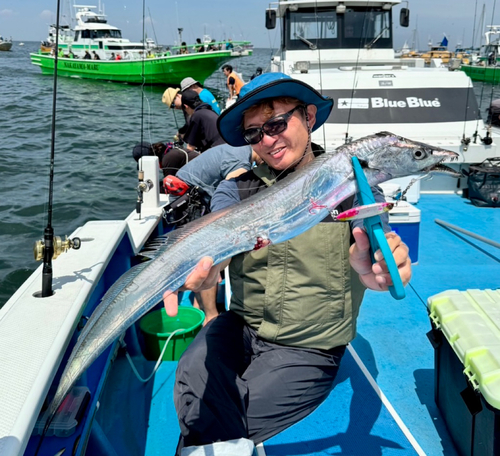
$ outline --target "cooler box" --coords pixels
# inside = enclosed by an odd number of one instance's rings
[[[421,210],[402,200],[389,212],[389,223],[393,231],[397,233],[401,237],[403,241],[409,248],[409,253],[412,263],[414,264],[418,262],[419,230],[421,215]]]
[[[500,290],[470,290],[463,292],[456,290],[449,290],[429,298],[427,304],[433,330],[428,334],[435,351],[435,400],[457,449],[461,455],[474,456],[491,456],[500,454]]]

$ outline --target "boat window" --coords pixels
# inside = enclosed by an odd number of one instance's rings
[[[85,37],[93,39],[112,38],[119,39],[123,36],[121,36],[121,31],[119,30],[84,30],[86,31],[82,31],[82,38]],[[83,32],[87,32],[90,36],[83,36]]]
[[[343,19],[343,47],[354,48],[363,47],[367,45],[376,48],[383,48],[392,47],[391,30],[391,17],[389,11],[377,9],[360,9],[350,8],[346,10]]]
[[[337,15],[334,10],[313,11],[306,10],[295,12],[289,12],[289,16],[287,19],[288,28],[287,26],[287,49],[306,49],[310,48],[310,43],[318,47],[320,42],[327,47],[331,46],[338,36]]]
[[[350,7],[342,14],[337,14],[334,8],[302,8],[298,11],[292,11],[288,10],[285,16],[283,25],[284,41],[284,48],[288,50],[355,48],[367,46],[371,48],[392,48],[392,22],[391,11],[382,10],[382,8]]]

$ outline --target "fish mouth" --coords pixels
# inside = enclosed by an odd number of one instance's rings
[[[459,177],[463,174],[450,167],[443,164],[442,162],[447,159],[451,161],[458,161],[459,154],[451,151],[441,150],[434,150],[431,155],[438,156],[442,156],[442,159],[436,164],[424,169],[424,172],[429,173],[435,173],[444,174],[453,177]]]
[[[440,163],[437,164],[429,167],[423,170],[424,172],[429,173],[436,173],[448,175],[452,177],[460,177],[461,173],[452,168],[447,166]]]

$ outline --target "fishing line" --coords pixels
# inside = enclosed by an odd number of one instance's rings
[[[322,70],[321,61],[321,46],[318,46],[318,64],[320,84],[320,93],[323,93]],[[318,11],[317,0],[316,0],[315,5],[315,9],[314,9],[317,28],[316,34],[318,38],[317,37],[318,43],[323,35],[320,35],[319,22]],[[324,124],[322,125],[323,141],[325,150],[327,149],[326,138],[326,128]]]
[[[140,130],[140,142],[142,146],[144,136],[144,101],[145,95],[144,91],[145,85],[145,60],[146,56],[145,35],[145,0],[143,0],[142,5],[142,31],[143,49],[141,67],[141,76],[142,80],[141,87],[141,107]],[[140,171],[142,171],[142,160],[138,160]]]
[[[491,88],[490,103],[489,105],[490,107],[493,100],[493,92],[494,86],[495,76],[497,69],[497,58],[496,51],[494,56],[495,58],[492,81]],[[493,7],[491,21],[492,27],[495,13],[496,5],[496,0],[495,0],[493,4]],[[485,69],[485,77],[486,75],[486,67]]]
[[[353,100],[356,84],[357,77],[357,73],[359,66],[360,55],[362,42],[364,37],[366,40],[367,30],[366,24],[367,20],[367,11],[365,11],[363,21],[362,32],[359,38],[358,47],[355,66],[354,71],[354,76],[351,91],[351,101],[348,112],[348,116],[345,137],[345,144],[349,143],[349,135],[350,121],[353,108],[352,106]],[[342,35],[344,41],[345,39],[345,33],[344,35],[345,27],[345,18],[347,11],[345,11],[342,20],[343,28]],[[365,8],[368,8],[369,3],[367,0]]]

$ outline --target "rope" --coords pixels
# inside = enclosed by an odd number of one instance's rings
[[[135,375],[140,382],[146,383],[151,379],[158,369],[162,361],[163,356],[170,341],[175,334],[182,331],[186,330],[182,328],[176,330],[172,332],[166,341],[158,359],[152,372],[147,378],[143,378],[139,373],[136,367],[133,362],[131,357],[127,351],[125,351],[125,355]],[[122,340],[120,343],[122,347],[126,350],[126,345]]]

